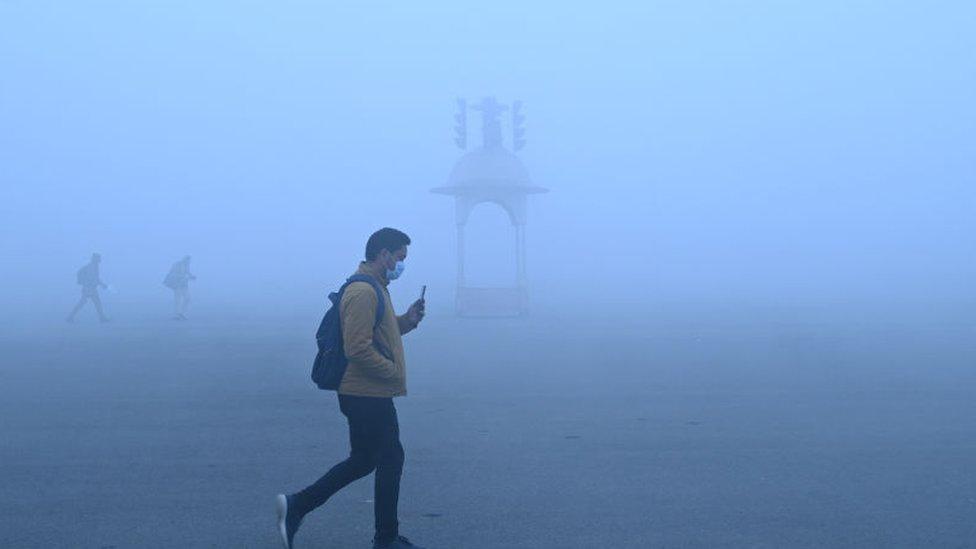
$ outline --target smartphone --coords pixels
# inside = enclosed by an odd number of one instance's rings
[[[421,294],[420,299],[425,299],[425,297],[426,285],[423,285]]]

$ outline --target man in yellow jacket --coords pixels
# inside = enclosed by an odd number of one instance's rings
[[[400,479],[405,454],[399,439],[398,419],[392,397],[406,396],[406,377],[404,353],[401,336],[416,328],[424,316],[425,303],[423,297],[413,303],[405,314],[396,316],[386,286],[403,272],[410,237],[397,229],[383,228],[371,235],[366,245],[365,256],[356,273],[371,276],[383,291],[380,296],[370,283],[358,281],[350,283],[343,292],[339,311],[344,347],[348,365],[338,389],[339,407],[348,420],[351,448],[350,457],[335,466],[313,484],[294,494],[277,496],[280,535],[286,549],[291,549],[294,535],[304,516],[327,501],[331,496],[350,483],[375,471],[374,505],[376,534],[373,539],[373,549],[392,549],[419,548],[399,534],[397,512]],[[377,324],[376,313],[380,298],[384,303],[384,314]]]

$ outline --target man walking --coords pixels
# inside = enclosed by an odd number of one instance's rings
[[[189,281],[197,279],[191,272],[190,274],[189,267],[191,258],[188,254],[180,260],[174,263],[163,282],[164,285],[172,290],[174,294],[174,302],[175,320],[186,320],[185,313],[190,300],[189,293]]]
[[[402,231],[384,227],[371,235],[366,245],[365,256],[356,273],[372,277],[382,290],[381,296],[369,282],[358,281],[350,283],[341,295],[339,314],[343,343],[348,365],[337,392],[340,411],[347,417],[351,450],[349,457],[333,467],[313,484],[294,494],[277,496],[278,526],[285,549],[291,549],[294,536],[304,516],[327,501],[331,496],[350,483],[375,471],[374,494],[375,534],[373,540],[373,549],[401,549],[418,547],[399,534],[397,512],[404,451],[399,439],[398,420],[393,398],[406,395],[404,351],[401,336],[416,328],[424,316],[425,302],[423,297],[412,304],[404,315],[396,316],[386,286],[402,274],[410,240]],[[380,298],[384,302],[385,314],[374,327],[376,313]]]
[[[100,278],[100,272],[99,268],[101,257],[99,253],[93,253],[90,262],[79,269],[76,276],[76,281],[81,287],[81,296],[79,301],[69,314],[67,318],[67,322],[73,322],[76,314],[85,304],[89,300],[91,300],[97,311],[100,322],[107,322],[108,318],[104,314],[100,298],[98,291],[99,287],[103,288],[107,288]]]

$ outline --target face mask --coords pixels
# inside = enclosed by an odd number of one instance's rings
[[[386,269],[386,275],[387,279],[392,281],[396,279],[404,272],[405,266],[403,261],[397,261],[394,270]]]

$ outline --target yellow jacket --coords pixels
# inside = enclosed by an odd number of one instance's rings
[[[378,296],[372,286],[365,282],[353,282],[347,286],[341,298],[339,313],[345,354],[348,360],[348,365],[338,390],[340,394],[374,397],[394,397],[406,395],[406,373],[404,352],[401,335],[415,328],[405,315],[396,316],[387,288],[388,282],[383,269],[372,269],[367,262],[360,262],[357,273],[371,276],[380,284],[385,304],[385,314],[374,331],[374,326]]]

